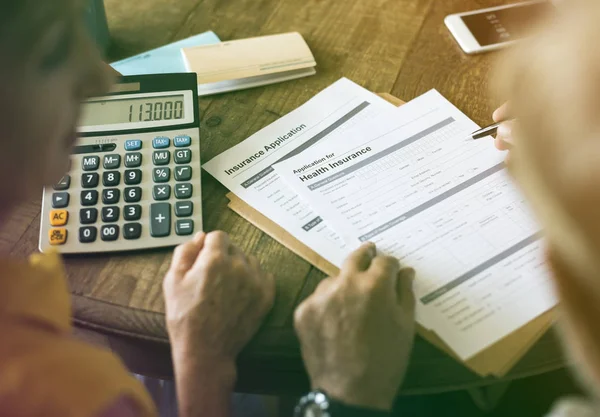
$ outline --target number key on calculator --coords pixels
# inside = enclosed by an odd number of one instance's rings
[[[84,102],[79,130],[80,134],[71,157],[71,169],[57,184],[44,190],[39,248],[44,251],[52,247],[65,254],[124,251],[172,246],[185,242],[193,232],[202,230],[200,140],[196,77],[192,74],[162,74],[156,75],[123,77],[120,83],[124,86],[140,86],[130,91],[124,87],[120,93],[90,99]],[[169,91],[164,86],[173,86]]]

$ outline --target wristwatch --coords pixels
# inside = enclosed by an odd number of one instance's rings
[[[311,392],[307,395],[301,398],[295,409],[294,417],[391,417],[390,412],[355,406],[347,405],[332,399],[322,390],[316,390]]]

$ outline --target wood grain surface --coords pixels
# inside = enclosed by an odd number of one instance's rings
[[[208,30],[213,30],[224,40],[293,31],[302,33],[314,53],[318,64],[316,76],[280,84],[200,99],[202,161],[207,161],[295,108],[343,75],[373,91],[390,93],[407,101],[432,88],[437,89],[479,124],[489,123],[494,104],[488,100],[488,80],[496,55],[467,56],[463,54],[443,24],[446,14],[502,4],[508,1],[445,0],[179,0],[175,1],[153,0],[135,1],[105,0],[113,42],[108,59],[115,60]],[[161,281],[171,259],[172,249],[105,256],[69,257],[66,262],[74,304],[75,323],[97,334],[90,341],[111,347],[138,373],[166,377],[171,376],[168,342],[164,323]],[[296,305],[313,291],[323,274],[227,208],[226,189],[210,176],[202,173],[204,223],[207,231],[225,230],[242,249],[258,256],[265,268],[277,275],[277,294],[275,306],[260,332],[240,357],[240,390],[276,393],[298,393],[308,388],[292,326],[293,311]],[[404,389],[406,393],[435,392],[489,384],[495,380],[480,378],[424,341],[418,339]],[[0,231],[0,251],[5,255],[24,257],[37,250],[40,201],[33,201],[18,208]],[[545,372],[565,365],[553,333],[548,333],[504,379],[512,379]]]

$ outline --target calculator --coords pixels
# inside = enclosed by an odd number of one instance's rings
[[[107,95],[86,100],[82,106],[82,115],[78,128],[78,138],[72,151],[70,171],[55,186],[44,188],[39,246],[42,253],[52,247],[64,254],[76,254],[136,250],[172,246],[188,240],[193,233],[202,230],[200,137],[196,74],[182,74],[123,76]]]

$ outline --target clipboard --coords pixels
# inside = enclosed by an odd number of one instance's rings
[[[552,309],[473,357],[467,361],[463,361],[434,333],[418,325],[417,333],[434,346],[463,364],[473,372],[483,377],[489,376],[504,377],[512,368],[552,326],[554,321],[554,309]],[[230,191],[226,196],[230,200],[228,207],[278,242],[329,276],[338,275],[339,269],[308,247],[295,238],[284,229],[246,203]],[[379,93],[382,98],[397,106],[404,105],[403,101],[387,93]]]

